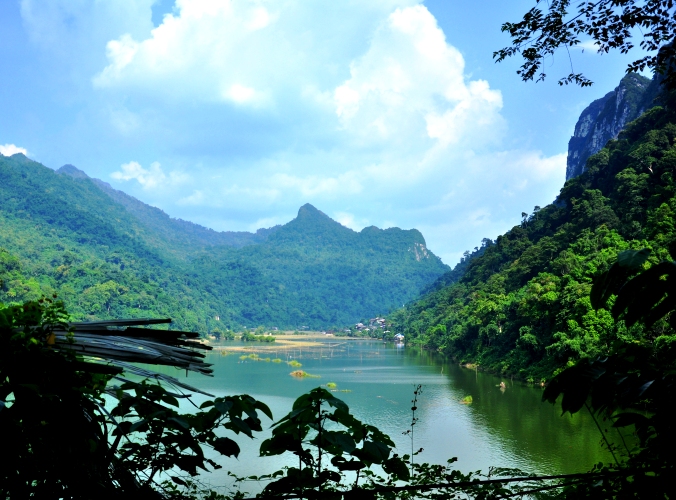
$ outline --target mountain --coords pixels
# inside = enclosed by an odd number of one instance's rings
[[[177,250],[182,249],[194,250],[198,247],[225,245],[239,247],[264,241],[277,228],[259,229],[256,233],[227,231],[220,232],[180,219],[171,218],[163,211],[155,207],[150,206],[123,192],[115,189],[107,183],[98,179],[90,178],[86,173],[72,165],[68,164],[58,169],[55,173],[69,176],[75,179],[90,180],[115,202],[123,207],[150,231],[161,237],[165,243]]]
[[[218,329],[259,326],[327,328],[351,323],[385,312],[414,298],[419,292],[449,269],[426,248],[425,240],[418,230],[366,228],[359,232],[346,228],[309,204],[300,208],[298,216],[287,224],[255,232],[219,232],[185,221],[174,219],[68,164],[56,172],[19,154],[8,158],[0,155],[0,302],[15,302],[58,294],[77,319],[104,319],[116,317],[173,317],[176,327],[206,332]]]
[[[630,73],[623,78],[615,89],[601,98],[594,101],[581,113],[568,146],[566,181],[579,175],[584,171],[586,162],[589,157],[603,148],[609,140],[616,139],[627,124],[655,105],[654,100],[658,93],[661,80],[652,80],[635,73]]]
[[[625,125],[618,137],[588,159],[583,172],[566,182],[556,202],[533,213],[485,248],[482,254],[468,260],[464,274],[447,286],[433,287],[429,293],[389,316],[394,324],[392,330],[405,335],[408,342],[443,352],[459,361],[476,363],[492,371],[533,381],[545,380],[582,358],[604,356],[623,345],[644,342],[654,346],[658,356],[676,346],[676,333],[664,319],[649,327],[637,326],[627,327],[623,321],[615,322],[608,310],[591,308],[590,295],[592,279],[611,266],[620,251],[648,247],[652,250],[647,266],[676,258],[676,92],[660,94],[661,105],[650,108],[634,121]]]

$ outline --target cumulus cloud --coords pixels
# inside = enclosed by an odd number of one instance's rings
[[[491,89],[486,81],[465,82],[464,61],[458,50],[447,44],[444,33],[438,26],[436,20],[423,5],[396,9],[377,30],[366,53],[350,65],[350,78],[334,90],[335,110],[343,126],[366,140],[392,140],[392,145],[403,144],[410,147],[412,143],[425,146],[419,142],[425,137],[437,140],[444,145],[454,144],[472,134],[473,144],[476,148],[479,139],[494,137],[503,123],[499,114],[502,104],[500,92]]]
[[[255,72],[261,58],[255,52],[261,48],[261,41],[257,33],[275,22],[276,14],[271,6],[265,6],[262,2],[230,1],[215,2],[206,0],[177,0],[174,14],[165,15],[162,24],[151,31],[150,37],[139,41],[127,32],[107,43],[106,52],[109,64],[93,78],[94,85],[101,88],[126,87],[152,89],[177,97],[199,98],[212,101],[225,100],[240,105],[262,105],[266,100],[266,90],[256,87],[261,82]]]
[[[0,155],[6,156],[8,157],[20,153],[26,156],[30,155],[25,148],[16,146],[16,145],[7,143],[9,144],[0,145]]]
[[[173,171],[168,175],[165,174],[159,162],[152,162],[149,169],[143,168],[137,161],[131,161],[121,165],[120,170],[112,173],[111,178],[122,181],[136,180],[143,188],[148,190],[167,185],[173,186],[184,183],[187,180],[188,176],[179,172]]]
[[[44,13],[36,0],[23,0],[26,24],[41,47],[67,47],[67,53],[85,53],[97,64],[85,78],[101,120],[105,120],[116,155],[123,144],[126,157],[160,159],[146,167],[138,162],[111,161],[112,178],[143,194],[138,196],[176,216],[223,230],[249,230],[261,225],[286,222],[307,201],[354,230],[370,224],[420,228],[434,251],[451,260],[486,237],[495,237],[520,219],[520,213],[553,200],[564,180],[565,156],[548,157],[537,151],[515,150],[513,144],[523,144],[502,116],[503,94],[490,82],[470,77],[462,53],[452,44],[454,33],[445,33],[420,0],[379,0],[371,2],[309,2],[301,0],[179,0],[157,27],[150,22],[151,0],[108,2],[47,1]]]

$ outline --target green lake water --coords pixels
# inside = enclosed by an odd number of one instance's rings
[[[335,395],[346,402],[356,417],[381,429],[396,442],[398,454],[410,453],[411,441],[403,433],[410,426],[413,391],[415,384],[422,384],[423,392],[419,399],[413,446],[425,449],[415,460],[422,462],[445,463],[450,457],[458,457],[457,468],[464,471],[488,470],[489,466],[516,467],[531,472],[546,474],[583,472],[599,461],[608,462],[611,456],[601,448],[599,432],[591,418],[585,414],[561,416],[560,408],[541,401],[542,390],[461,367],[437,354],[410,348],[398,348],[392,343],[327,339],[318,346],[275,350],[274,345],[258,351],[259,357],[282,358],[282,363],[240,359],[241,352],[225,356],[216,350],[207,354],[207,361],[214,364],[214,378],[191,374],[185,382],[217,396],[247,393],[269,405],[276,420],[289,412],[296,397],[319,385],[334,382],[338,391]],[[232,482],[224,471],[229,470],[238,475],[264,474],[295,463],[291,456],[258,458],[258,447],[269,431],[254,441],[241,437],[236,438],[242,449],[239,460],[223,460],[224,468],[211,474],[209,482],[216,486]],[[297,379],[288,374],[296,369],[285,363],[294,359],[303,364],[301,369],[320,378]],[[224,342],[215,346],[242,346],[242,342]],[[474,401],[467,406],[459,401],[469,394]],[[499,388],[501,380],[505,382],[506,389]],[[265,418],[264,427],[272,423]]]

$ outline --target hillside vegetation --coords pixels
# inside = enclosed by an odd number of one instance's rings
[[[592,309],[589,296],[593,278],[610,267],[620,251],[647,247],[653,250],[646,268],[662,260],[676,258],[676,234],[675,229],[676,195],[676,103],[673,95],[662,97],[662,106],[655,107],[627,126],[618,138],[588,160],[586,173],[566,182],[556,202],[525,217],[522,224],[513,228],[468,262],[466,273],[455,283],[438,288],[392,315],[396,331],[406,335],[407,340],[498,372],[539,380],[546,379],[577,360],[610,352],[612,344],[641,340],[665,346],[676,340],[673,330],[663,321],[648,329],[638,326],[627,328],[623,321],[615,322],[607,309]]]
[[[449,269],[426,248],[424,237],[416,230],[366,228],[358,233],[337,223],[309,204],[300,208],[297,218],[285,225],[252,233],[240,232],[216,232],[188,222],[170,218],[160,210],[147,205],[68,165],[56,172],[19,154],[8,158],[0,155],[0,302],[20,302],[58,294],[76,319],[102,319],[128,317],[172,317],[176,327],[205,332],[263,325],[294,329],[303,326],[318,329],[347,324],[385,312],[412,299],[424,288]]]

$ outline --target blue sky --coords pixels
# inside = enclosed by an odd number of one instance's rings
[[[525,1],[486,0],[482,2],[391,0],[366,1],[126,0],[3,0],[0,4],[0,64],[4,68],[0,96],[0,152],[27,151],[28,156],[54,169],[68,162],[171,215],[219,230],[252,230],[290,221],[301,205],[308,202],[356,231],[366,226],[420,228],[430,249],[451,265],[486,237],[494,238],[518,222],[522,213],[552,201],[564,182],[566,146],[583,107],[616,87],[630,58],[617,54],[598,55],[592,48],[570,50],[573,67],[595,81],[593,88],[559,87],[555,81],[569,72],[571,62],[564,51],[547,62],[548,81],[524,84],[515,73],[519,60],[495,64],[491,53],[510,42],[500,30],[502,22],[518,20],[531,4]]]

